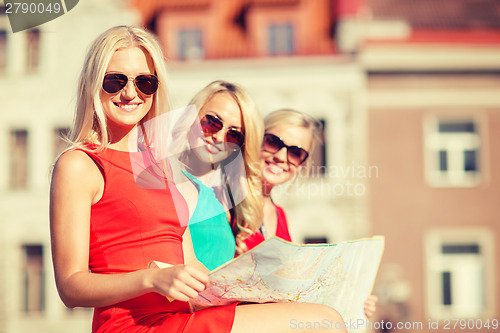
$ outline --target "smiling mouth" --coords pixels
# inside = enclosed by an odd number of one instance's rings
[[[216,145],[212,143],[205,140],[207,150],[212,154],[216,154],[222,151],[223,150]]]
[[[115,105],[121,109],[128,112],[133,111],[141,104],[137,103],[118,103],[114,102],[114,106]]]
[[[284,169],[273,163],[267,162],[266,161],[267,166],[266,169],[270,172],[276,175],[280,175],[288,171]]]

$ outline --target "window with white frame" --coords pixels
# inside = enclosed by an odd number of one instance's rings
[[[426,177],[428,182],[431,186],[446,187],[464,187],[477,186],[480,184],[482,172],[481,167],[481,140],[479,128],[479,122],[472,118],[462,118],[458,119],[450,118],[432,118],[427,122],[426,127],[425,145],[426,147]]]
[[[43,246],[38,244],[30,244],[28,245],[23,245],[24,259],[24,273],[23,304],[24,311],[28,313],[41,312],[45,310],[45,299],[43,257]]]
[[[425,240],[426,277],[427,291],[426,307],[429,317],[435,319],[464,318],[484,318],[493,314],[494,304],[494,268],[495,264],[493,259],[494,247],[492,232],[488,229],[476,228],[468,229],[435,230],[427,234]]]
[[[188,60],[200,59],[204,58],[204,54],[202,37],[202,33],[201,29],[197,28],[192,28],[190,29],[180,29],[178,32],[178,55],[179,59]]]
[[[280,24],[270,24],[268,28],[268,50],[270,55],[290,55],[294,53],[294,31],[292,23],[282,23]]]

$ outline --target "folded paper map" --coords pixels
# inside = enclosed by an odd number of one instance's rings
[[[272,237],[248,252],[221,266],[210,273],[210,281],[205,290],[190,302],[191,309],[195,311],[213,306],[219,306],[239,302],[265,303],[270,302],[306,302],[330,305],[341,314],[349,332],[363,332],[366,327],[366,318],[364,314],[364,302],[371,293],[384,247],[384,236],[375,237],[335,244],[313,244],[299,245],[285,241],[277,237]]]

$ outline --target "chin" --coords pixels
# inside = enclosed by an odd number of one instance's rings
[[[266,182],[272,185],[279,185],[284,183],[288,180],[288,176],[285,174],[277,175],[267,170],[264,170],[263,175],[264,178]]]
[[[203,146],[203,148],[199,147],[202,149],[195,149],[195,154],[199,160],[200,162],[210,164],[215,164],[219,163],[224,160],[228,156],[223,152],[213,154],[207,151]]]
[[[220,154],[212,155],[212,157],[213,163],[216,164],[220,163],[226,160],[229,156],[229,154],[223,153],[218,153]]]
[[[213,159],[211,156],[211,154],[204,149],[196,149],[195,152],[195,154],[197,158],[200,162],[207,163],[212,163]]]

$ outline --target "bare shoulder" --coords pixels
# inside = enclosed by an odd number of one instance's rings
[[[58,159],[55,164],[52,176],[52,188],[67,187],[78,189],[81,191],[89,191],[94,197],[101,189],[104,181],[101,173],[98,167],[91,157],[84,152],[79,150],[73,150],[63,153]]]
[[[95,173],[99,174],[100,172],[97,166],[90,156],[84,152],[79,150],[71,150],[61,155],[56,162],[54,169],[54,174],[64,174],[69,173],[77,177],[79,176],[88,177]]]

